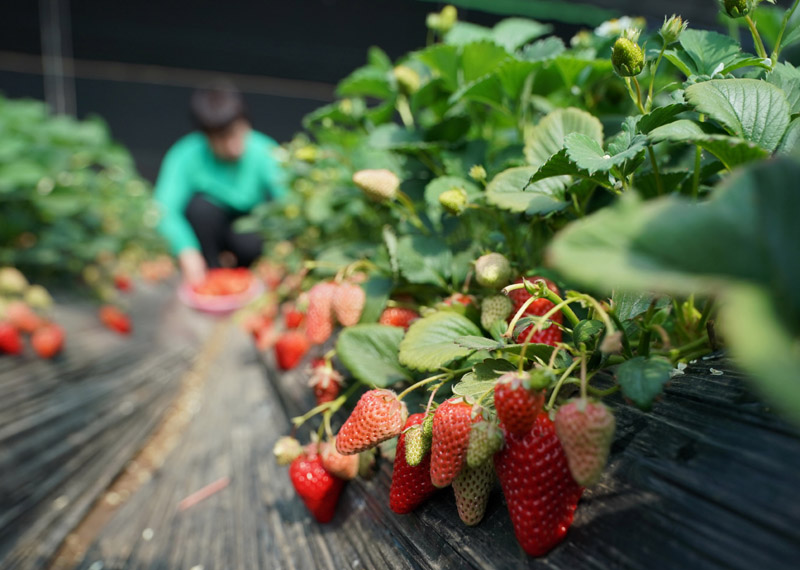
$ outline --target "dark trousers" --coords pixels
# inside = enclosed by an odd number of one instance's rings
[[[227,251],[233,254],[236,259],[236,265],[245,267],[250,265],[261,256],[263,249],[263,238],[257,233],[238,233],[233,231],[233,222],[244,214],[223,208],[213,203],[200,194],[195,194],[192,198],[185,211],[185,216],[192,227],[200,243],[202,254],[209,268],[220,268],[220,254]]]

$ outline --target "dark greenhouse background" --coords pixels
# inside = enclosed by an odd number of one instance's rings
[[[337,81],[365,62],[367,48],[377,44],[393,58],[425,44],[425,15],[447,4],[428,0],[306,0],[253,2],[196,0],[174,0],[168,3],[85,0],[27,0],[7,6],[0,24],[0,91],[9,97],[46,98],[81,117],[98,113],[109,123],[113,137],[131,149],[141,173],[152,181],[167,147],[190,128],[185,107],[192,88],[224,75],[230,78],[245,92],[255,127],[284,142],[300,129],[301,117],[330,100]],[[655,24],[666,13],[678,12],[697,24],[714,25],[715,3],[678,1],[648,3],[625,1],[568,2],[527,0],[454,0],[462,20],[490,26],[509,14],[553,21],[557,33],[567,39],[582,26],[594,25],[615,14],[643,15]],[[48,60],[48,71],[65,76],[62,83],[44,80],[42,51],[62,54],[66,60],[61,68],[57,60]]]

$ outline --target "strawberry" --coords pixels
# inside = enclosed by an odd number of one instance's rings
[[[126,274],[122,273],[118,273],[113,276],[114,287],[120,291],[124,292],[128,292],[132,290],[132,281],[130,277]]]
[[[52,307],[53,303],[53,299],[49,292],[41,285],[30,285],[25,291],[24,296],[24,300],[31,308],[36,309],[46,310]]]
[[[551,324],[548,328],[534,333],[535,324],[531,324],[517,335],[516,340],[519,344],[525,342],[547,344],[554,346],[562,340],[561,329],[555,324]],[[553,308],[554,304],[546,298],[539,298],[531,303],[525,311],[524,315],[535,316],[542,316]],[[531,296],[524,288],[511,291],[508,295],[514,305],[512,315],[517,313],[523,305]],[[550,321],[561,324],[563,317],[560,311],[550,316]],[[550,290],[558,294],[559,290],[553,282],[547,279],[543,279]],[[526,279],[531,282],[541,278],[535,277]],[[515,283],[523,283],[521,277]]]
[[[397,514],[407,514],[414,510],[437,490],[432,484],[430,476],[430,454],[425,454],[418,465],[412,466],[406,462],[406,437],[409,431],[400,434],[397,445],[390,491],[390,509]],[[404,429],[420,425],[425,416],[422,412],[409,416]]]
[[[356,477],[359,467],[359,455],[345,455],[338,452],[334,442],[320,444],[320,453],[323,465],[328,472],[344,480],[350,480]]]
[[[62,328],[54,323],[47,323],[39,328],[32,334],[31,343],[34,350],[40,357],[47,359],[51,358],[62,350],[64,341],[64,333]]]
[[[306,316],[306,332],[308,339],[314,344],[319,344],[324,342],[331,336],[333,329],[333,324],[332,302],[337,286],[331,282],[321,282],[313,286],[308,293],[308,308]]]
[[[42,319],[24,302],[19,300],[10,301],[6,308],[6,320],[19,331],[28,334],[32,333],[44,323]]]
[[[326,470],[318,453],[307,451],[292,461],[289,470],[290,479],[294,488],[316,520],[321,523],[327,523],[333,518],[340,493],[344,484],[343,480],[333,475]]]
[[[256,339],[258,335],[263,328],[267,328],[271,326],[272,322],[268,317],[261,313],[250,313],[242,319],[241,325],[245,332],[249,333]]]
[[[101,322],[109,329],[122,334],[130,334],[132,327],[130,317],[120,309],[112,305],[103,305],[99,311],[99,317]]]
[[[431,442],[431,437],[426,435],[423,429],[422,425],[415,425],[405,430],[405,459],[409,466],[418,466],[430,450]]]
[[[377,201],[385,201],[394,199],[400,186],[400,180],[395,174],[386,169],[374,169],[372,170],[361,170],[354,173],[352,178],[354,183],[370,198]]]
[[[461,293],[456,292],[452,294],[448,297],[443,300],[444,305],[449,306],[453,306],[457,304],[466,307],[475,302],[474,297]]]
[[[279,367],[283,370],[288,370],[294,368],[299,363],[310,347],[309,341],[303,333],[296,330],[283,332],[277,340],[274,347],[276,359]]]
[[[469,526],[477,525],[482,520],[495,479],[494,467],[492,461],[485,461],[477,467],[464,466],[452,483],[458,512],[462,522]]]
[[[455,216],[460,215],[470,202],[466,191],[462,188],[452,188],[441,193],[438,198],[440,205],[449,213]]]
[[[22,295],[28,285],[28,281],[20,271],[13,267],[0,267],[0,293],[6,293],[14,295]]]
[[[530,431],[543,407],[545,394],[543,390],[531,390],[530,385],[530,375],[527,371],[520,373],[513,371],[503,374],[497,381],[494,388],[494,401],[497,415],[506,432],[517,435],[521,435]]]
[[[575,481],[584,486],[593,485],[600,477],[606,464],[615,429],[615,419],[613,413],[602,403],[581,398],[570,401],[559,408],[555,420],[556,431],[566,454],[570,470]]]
[[[472,468],[476,468],[484,463],[492,457],[503,445],[503,438],[502,433],[496,424],[482,420],[472,424],[466,456],[466,465]]]
[[[477,283],[484,287],[495,289],[499,289],[508,284],[512,277],[512,269],[509,260],[503,255],[499,253],[489,253],[478,258],[475,263],[475,275]]]
[[[294,329],[298,328],[302,325],[305,315],[301,312],[294,306],[289,306],[284,313],[284,322],[287,329]]]
[[[440,405],[434,413],[431,452],[431,481],[437,487],[444,487],[450,484],[464,465],[472,423],[480,418],[472,418],[472,406],[459,397],[447,400]]]
[[[337,286],[332,299],[332,307],[338,321],[344,326],[351,326],[357,324],[359,321],[366,302],[366,294],[363,288],[353,283],[342,283]]]
[[[342,375],[331,367],[324,359],[317,359],[312,365],[312,372],[309,384],[313,389],[315,396],[317,405],[327,402],[333,401],[338,396],[343,380]]]
[[[390,307],[383,310],[378,323],[390,326],[401,327],[407,330],[411,323],[415,320],[420,317],[419,313],[412,309],[396,307]]]
[[[481,306],[481,313],[480,317],[481,325],[488,331],[496,321],[505,321],[511,313],[512,309],[512,303],[510,299],[504,295],[493,295],[483,299]]]
[[[19,332],[15,327],[8,323],[4,322],[0,322],[0,354],[21,354],[23,350],[23,343]]]
[[[279,333],[273,328],[270,321],[267,321],[255,334],[255,344],[258,351],[267,351],[274,347],[279,337]]]
[[[298,440],[290,436],[283,436],[276,442],[273,448],[273,453],[279,465],[288,465],[298,457],[303,454],[303,449]]]
[[[386,440],[399,434],[405,424],[408,414],[406,405],[397,399],[397,395],[392,391],[385,389],[372,389],[363,394],[353,411],[340,429],[336,441],[336,446],[339,452],[345,454],[355,454],[373,447]]]
[[[545,413],[540,413],[533,428],[523,435],[505,434],[505,447],[494,456],[495,469],[501,484],[517,539],[529,555],[538,556],[545,554],[563,539],[572,521],[582,489],[574,480],[570,474],[565,453],[557,437],[553,423]]]

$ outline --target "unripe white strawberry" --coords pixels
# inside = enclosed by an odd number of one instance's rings
[[[615,430],[615,419],[613,413],[602,403],[581,398],[566,403],[559,408],[554,422],[557,434],[567,457],[570,472],[577,483],[583,486],[590,486],[598,481],[605,467]]]
[[[333,294],[332,307],[338,321],[344,326],[351,326],[358,323],[364,308],[366,300],[366,294],[363,288],[353,283],[340,283]]]
[[[303,449],[298,440],[290,436],[283,436],[276,442],[273,448],[273,452],[279,465],[288,465],[303,453]]]
[[[357,171],[353,175],[353,181],[358,187],[362,189],[367,196],[378,201],[386,201],[394,199],[399,188],[400,182],[399,178],[392,172],[386,169],[370,169]]]
[[[503,255],[499,253],[489,253],[478,258],[475,263],[476,280],[481,286],[498,289],[508,284],[513,275],[511,265],[508,259]]]
[[[28,285],[28,281],[20,271],[13,267],[4,267],[0,269],[0,293],[17,294],[22,294]]]
[[[439,196],[439,202],[444,209],[449,213],[456,216],[462,213],[469,203],[466,191],[462,188],[454,188],[442,192]]]
[[[504,295],[493,295],[483,299],[481,306],[481,325],[488,331],[495,322],[499,320],[504,321],[510,315],[513,308],[513,304],[511,300]]]

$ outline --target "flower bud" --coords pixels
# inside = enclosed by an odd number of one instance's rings
[[[666,16],[659,33],[663,40],[665,46],[677,42],[681,33],[685,30],[688,25],[688,22],[684,22],[680,16],[674,15],[667,19]]]
[[[749,14],[754,7],[754,0],[723,0],[723,6],[727,14],[732,18],[741,18]]]
[[[475,180],[481,182],[485,181],[487,177],[487,173],[485,169],[482,165],[473,165],[470,169],[469,176]]]
[[[449,213],[453,215],[460,215],[468,204],[468,197],[466,191],[462,188],[454,188],[443,192],[439,196],[439,201],[443,208]]]
[[[615,72],[622,77],[630,77],[638,75],[642,72],[644,65],[644,54],[641,48],[633,41],[625,37],[620,37],[616,41],[612,49],[612,62]]]
[[[420,86],[420,78],[418,72],[406,65],[398,65],[393,70],[393,74],[397,82],[399,88],[401,92],[407,95],[410,95],[416,92]]]

